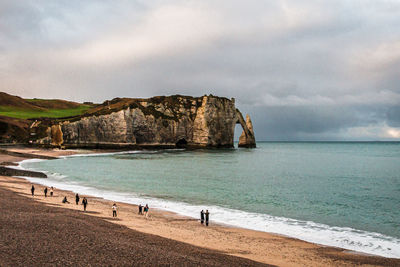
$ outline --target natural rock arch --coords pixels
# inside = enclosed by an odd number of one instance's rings
[[[97,106],[90,111],[80,116],[56,120],[42,121],[41,127],[38,131],[47,131],[39,135],[33,142],[38,145],[61,146],[68,148],[88,147],[107,148],[137,147],[148,148],[154,147],[171,148],[179,147],[198,148],[219,148],[226,147],[232,148],[234,144],[235,124],[241,124],[243,131],[239,141],[239,147],[255,147],[255,141],[252,123],[249,116],[245,121],[241,113],[235,106],[235,100],[210,95],[201,97],[195,97],[175,95],[176,96],[165,96],[142,99],[118,98],[111,101],[107,101]]]
[[[243,116],[240,111],[236,109],[237,114],[237,118],[238,118],[236,123],[241,125],[243,130],[242,134],[239,138],[239,142],[238,147],[255,148],[256,146],[255,137],[254,135],[253,126],[249,115],[247,113],[246,118],[246,122],[243,117]]]

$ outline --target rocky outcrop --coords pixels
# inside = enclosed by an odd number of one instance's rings
[[[51,143],[52,145],[57,146],[61,145],[63,142],[63,133],[61,129],[60,125],[52,125],[49,130],[52,132],[50,134],[52,138]]]
[[[0,166],[0,175],[5,176],[19,176],[28,177],[43,178],[47,178],[47,175],[41,172],[32,171],[17,169]]]
[[[91,112],[82,117],[57,122],[47,128],[46,137],[36,141],[40,144],[51,144],[56,146],[75,147],[164,147],[233,147],[234,132],[236,123],[240,123],[246,127],[245,131],[250,132],[240,113],[236,108],[234,99],[229,99],[210,95],[197,98],[185,96],[176,95],[167,97],[156,97],[148,99],[116,99],[105,102]],[[245,139],[255,145],[254,135],[251,125],[252,138]]]
[[[198,146],[225,147],[233,147],[233,142],[235,125],[237,121],[237,116],[234,99],[230,100],[221,98],[211,97],[203,97],[201,106],[197,109],[195,119],[193,125],[193,139],[191,140],[193,144]]]
[[[254,135],[253,126],[249,115],[247,113],[246,117],[246,121],[245,124],[242,116],[240,113],[239,118],[240,118],[239,121],[243,128],[243,131],[240,137],[239,138],[239,142],[238,147],[255,148],[256,146],[255,137]]]

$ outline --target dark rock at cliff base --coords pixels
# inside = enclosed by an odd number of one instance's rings
[[[18,166],[18,163],[13,162],[9,162],[5,161],[6,162],[2,162],[1,161],[0,166]]]
[[[47,178],[47,175],[41,172],[32,171],[15,169],[6,167],[0,166],[0,175],[5,176],[21,176],[28,177],[43,178]]]

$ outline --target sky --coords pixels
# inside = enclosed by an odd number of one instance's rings
[[[147,0],[83,1],[79,0],[41,1],[0,0],[0,91],[28,98],[58,98],[82,102],[87,101],[100,102],[117,97],[146,97],[178,94],[198,96],[209,94],[236,99],[236,104],[242,113],[251,115],[257,140],[278,141],[351,141],[400,140],[400,1],[396,0],[247,0],[157,1]]]

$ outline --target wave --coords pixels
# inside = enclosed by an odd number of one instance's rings
[[[105,156],[115,155],[126,154],[131,154],[140,153],[144,151],[134,150],[130,150],[128,151],[111,152],[99,153],[92,153],[88,154],[82,153],[84,154],[77,154],[71,155],[59,156],[59,158],[64,158],[81,157],[88,157]]]
[[[59,156],[59,158],[63,158],[82,157],[88,157],[107,156],[115,155],[132,154],[153,154],[161,152],[176,151],[184,151],[187,149],[177,148],[170,148],[172,149],[156,150],[134,150],[122,151],[114,152],[94,153],[87,153],[77,154],[71,155]]]
[[[370,232],[346,227],[339,227],[308,221],[304,221],[281,217],[273,216],[266,214],[254,213],[222,207],[216,205],[207,207],[188,203],[180,202],[145,196],[135,193],[120,192],[101,189],[75,182],[65,180],[66,176],[58,173],[51,173],[44,171],[48,175],[48,179],[22,177],[30,181],[47,186],[53,186],[60,189],[76,192],[80,194],[103,198],[109,200],[133,204],[149,204],[149,207],[177,213],[177,214],[194,218],[198,218],[200,210],[204,209],[209,209],[211,222],[260,231],[278,234],[318,244],[342,248],[359,252],[393,258],[400,258],[400,239],[374,232]],[[25,162],[42,161],[35,159],[31,159],[20,162],[20,167],[24,169]],[[129,153],[139,153],[139,151],[132,151]],[[88,155],[83,154],[83,156],[90,156],[93,154]]]

